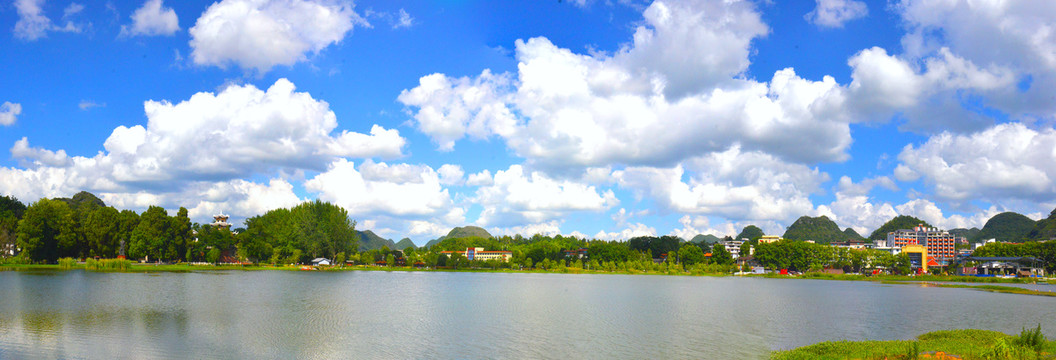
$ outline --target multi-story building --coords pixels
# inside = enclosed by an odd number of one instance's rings
[[[945,262],[953,259],[956,255],[955,244],[958,238],[948,232],[933,228],[919,225],[911,229],[903,229],[888,233],[886,242],[888,246],[901,248],[910,245],[919,245],[924,246],[927,250],[927,254],[940,262]]]
[[[471,261],[481,261],[498,260],[507,263],[512,256],[512,251],[486,251],[481,247],[476,247],[474,248],[468,248],[464,251],[457,251],[457,252],[463,255],[467,259]],[[442,251],[440,253],[449,256],[453,255],[456,251]]]
[[[740,255],[740,247],[747,241],[740,239],[736,240],[728,240],[720,242],[724,247],[731,255],[732,259],[737,259]],[[749,255],[748,253],[744,255]]]

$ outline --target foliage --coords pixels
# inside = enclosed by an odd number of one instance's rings
[[[1041,260],[1047,272],[1051,273],[1056,270],[1056,241],[1048,241],[1044,242],[1027,242],[1020,244],[1005,243],[997,242],[987,244],[977,249],[973,252],[973,256],[982,257],[1035,257]]]
[[[861,241],[868,240],[862,236],[856,231],[852,228],[849,227],[844,230],[844,235],[845,239],[854,240],[859,240]]]
[[[653,258],[659,258],[662,254],[666,254],[679,249],[681,239],[673,236],[663,236],[658,238],[653,236],[642,236],[633,238],[627,241],[627,245],[632,251],[641,252],[649,252]]]
[[[713,263],[721,265],[728,265],[733,264],[734,260],[731,253],[727,250],[726,250],[724,245],[719,243],[713,245],[711,253],[712,253],[711,260]]]
[[[981,231],[979,228],[973,227],[969,229],[961,228],[956,228],[948,230],[949,233],[957,237],[962,237],[971,240],[975,238],[977,234]]]
[[[131,269],[132,261],[125,259],[103,259],[97,260],[93,258],[88,258],[86,261],[85,268],[94,271],[127,271]]]
[[[1024,327],[1019,336],[1013,339],[1013,344],[1019,346],[1026,347],[1038,352],[1041,351],[1046,342],[1045,338],[1041,331],[1040,322],[1036,328],[1028,330]]]
[[[451,230],[447,235],[438,240],[460,238],[474,237],[485,238],[489,238],[494,237],[488,232],[482,228],[474,226],[467,226],[463,227],[456,227]]]
[[[58,264],[61,269],[68,270],[75,266],[77,262],[77,260],[71,257],[66,257],[58,259]]]
[[[61,257],[75,256],[78,252],[74,230],[73,211],[66,202],[56,200],[42,199],[27,207],[17,229],[17,242],[24,255],[33,261],[55,262]]]
[[[741,233],[736,236],[735,239],[745,239],[751,241],[755,241],[765,235],[761,229],[754,225],[749,225],[742,229]]]
[[[4,196],[0,196],[0,257],[7,256],[6,249],[17,247],[17,229],[18,223],[26,209],[25,205],[14,197]]]
[[[1033,229],[1027,234],[1027,239],[1035,241],[1044,241],[1052,239],[1056,239],[1056,209],[1054,209],[1047,218],[1038,221]]]
[[[1025,239],[1030,232],[1037,225],[1035,221],[1023,215],[1013,212],[1003,212],[989,219],[981,230],[975,237],[970,239],[971,242],[981,242],[993,238],[998,241],[1013,242],[1019,242]]]
[[[399,250],[404,250],[410,248],[414,248],[416,247],[411,239],[407,238],[404,238],[395,244],[393,248]]]
[[[688,267],[700,263],[704,262],[704,254],[700,247],[694,244],[690,243],[686,243],[680,248],[679,253],[679,258],[682,264]]]
[[[712,244],[721,241],[721,238],[714,235],[707,234],[707,235],[702,234],[698,234],[692,238],[689,242],[703,245],[708,244]]]
[[[922,224],[929,227],[932,226],[924,221],[915,217],[904,215],[899,215],[888,221],[879,228],[873,231],[869,237],[870,240],[882,240],[887,238],[887,234],[901,229],[911,229],[914,227]]]
[[[256,249],[250,255],[261,259],[265,258],[264,250],[269,248],[273,251],[269,258],[272,263],[301,263],[317,257],[335,258],[338,253],[354,253],[358,248],[358,235],[355,229],[355,222],[350,219],[345,209],[327,202],[316,200],[302,203],[290,209],[276,209],[259,216],[246,219],[247,230],[238,237],[239,243]]]
[[[846,235],[840,229],[838,225],[825,215],[817,217],[802,216],[787,228],[782,238],[792,240],[813,240],[819,243],[826,244],[833,242],[846,240]]]
[[[772,359],[883,359],[900,359],[923,358],[922,354],[930,354],[929,358],[934,358],[935,353],[940,352],[970,359],[1000,359],[1037,358],[1042,351],[1051,351],[1055,343],[1045,341],[1041,347],[1033,348],[1016,344],[1017,340],[1009,335],[994,331],[966,329],[964,330],[944,330],[924,334],[912,341],[831,341],[810,345],[787,351],[777,351],[772,354]]]

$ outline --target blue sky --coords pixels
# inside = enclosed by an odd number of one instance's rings
[[[1013,210],[1038,219],[1056,206],[1056,132],[1053,128],[1056,84],[1056,6],[1047,2],[889,1],[821,0],[814,2],[690,1],[405,1],[271,0],[78,2],[47,0],[17,0],[0,5],[0,144],[8,144],[8,156],[0,156],[0,192],[28,202],[89,190],[116,207],[140,211],[151,205],[189,208],[195,221],[204,222],[221,210],[238,220],[316,197],[346,207],[361,228],[422,244],[455,226],[478,225],[498,234],[567,234],[622,240],[637,235],[733,235],[750,223],[778,235],[799,216],[825,215],[864,234],[899,214],[916,216],[944,228],[981,226],[996,213]]]

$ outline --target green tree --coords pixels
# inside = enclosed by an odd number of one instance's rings
[[[74,225],[73,212],[67,203],[57,200],[42,199],[27,207],[17,229],[17,240],[24,256],[33,261],[43,261],[51,263],[62,257],[74,256],[77,250],[73,230]]]
[[[185,207],[180,207],[175,217],[170,218],[171,223],[169,227],[169,237],[171,240],[167,248],[166,254],[171,259],[179,259],[184,260],[187,248],[187,244],[192,238],[192,225],[188,215],[188,211]]]
[[[170,230],[171,222],[165,210],[158,206],[150,206],[141,216],[138,224],[132,233],[129,248],[129,255],[135,258],[145,258],[153,260],[169,260],[175,257],[168,253],[171,240],[171,234]]]
[[[733,263],[733,259],[731,253],[724,248],[726,247],[719,243],[715,243],[712,248],[712,262],[722,265],[728,265]]]
[[[84,234],[88,249],[87,256],[93,257],[97,256],[105,258],[115,258],[118,254],[120,243],[120,213],[115,209],[111,207],[95,207],[87,216],[83,225]]]
[[[679,257],[682,263],[686,266],[692,266],[699,263],[702,263],[704,259],[704,254],[700,247],[692,243],[688,243],[683,245],[679,251]]]

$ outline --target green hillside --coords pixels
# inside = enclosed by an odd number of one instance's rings
[[[1029,232],[1027,236],[1029,240],[1040,241],[1044,241],[1054,239],[1056,239],[1056,209],[1054,209],[1047,218],[1037,221],[1035,227]]]
[[[958,228],[952,229],[948,231],[951,234],[958,237],[963,237],[969,239],[974,239],[981,229],[973,227],[972,229]]]
[[[869,237],[870,240],[877,240],[886,239],[889,232],[891,232],[902,229],[911,229],[916,226],[922,224],[925,226],[931,227],[931,225],[924,221],[915,217],[906,215],[900,215],[890,220],[874,231]]]
[[[452,229],[447,235],[438,239],[440,240],[452,238],[481,237],[484,238],[492,238],[493,236],[488,232],[484,229],[479,227],[473,226],[467,226],[463,227],[457,227]]]
[[[743,229],[741,233],[736,236],[735,239],[757,240],[758,239],[765,235],[763,231],[758,227],[754,225],[748,225]]]
[[[710,243],[708,244],[715,243],[721,241],[721,238],[710,234],[705,235],[701,234],[698,234],[691,239],[690,242],[698,244],[705,243]]]
[[[866,238],[862,236],[856,231],[852,228],[849,227],[843,231],[844,235],[846,239],[851,240],[858,240],[862,241],[867,240]]]
[[[403,250],[409,248],[414,248],[416,247],[411,239],[407,238],[404,238],[395,244],[395,249],[399,250]]]
[[[383,247],[388,247],[389,249],[393,249],[397,246],[392,240],[383,238],[377,235],[370,230],[366,230],[364,231],[357,231],[360,238],[359,247],[358,249],[360,252],[369,250],[380,249]]]
[[[797,240],[802,241],[809,240],[813,240],[818,243],[827,244],[833,242],[842,241],[846,240],[846,234],[840,230],[839,226],[826,216],[814,217],[802,216],[787,228],[782,238],[790,240]]]
[[[998,241],[1009,242],[1021,242],[1037,225],[1035,221],[1021,214],[1013,212],[1003,212],[989,219],[979,233],[970,241],[974,242],[980,242],[992,238]]]

